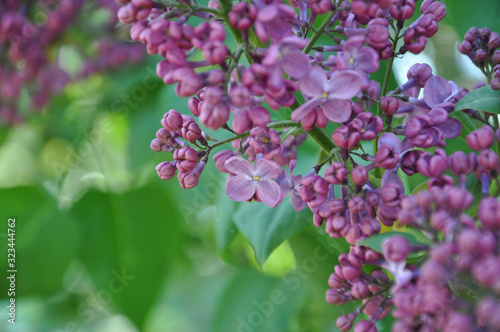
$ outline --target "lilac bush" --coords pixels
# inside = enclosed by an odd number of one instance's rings
[[[500,329],[500,258],[499,254],[500,206],[499,160],[500,142],[498,111],[500,80],[500,36],[486,28],[471,28],[458,47],[485,75],[487,83],[476,84],[471,91],[432,73],[431,67],[424,63],[416,63],[408,70],[406,83],[389,92],[389,80],[395,58],[422,52],[446,13],[445,4],[434,0],[415,0],[290,1],[290,6],[278,0],[240,2],[210,0],[207,5],[188,0],[182,1],[120,0],[119,20],[132,24],[131,37],[145,44],[148,54],[159,54],[163,59],[158,63],[157,74],[167,84],[174,84],[178,96],[187,97],[186,108],[193,116],[170,110],[165,115],[150,148],[173,154],[173,161],[164,161],[157,166],[158,175],[163,180],[177,177],[183,189],[197,186],[211,155],[219,172],[227,173],[226,193],[233,201],[259,201],[274,208],[290,196],[294,210],[300,211],[308,206],[313,214],[312,222],[334,238],[344,238],[351,246],[349,252],[341,254],[328,282],[326,301],[335,306],[356,300],[357,309],[337,319],[336,325],[342,331],[377,331],[376,322],[390,314],[395,318],[394,331],[491,331]],[[291,175],[299,159],[297,148],[307,136],[319,145],[323,158],[308,174]],[[446,152],[447,141],[464,137],[472,152]],[[412,193],[406,191],[402,179],[418,173],[427,179]],[[216,140],[203,131],[199,124],[216,131],[225,132],[227,138]],[[370,76],[383,64],[387,71],[379,83]],[[286,109],[289,119],[279,120],[275,110]],[[469,183],[478,183],[481,189],[475,192]],[[229,33],[237,41],[236,45],[230,42]],[[226,149],[213,153],[224,144]]]

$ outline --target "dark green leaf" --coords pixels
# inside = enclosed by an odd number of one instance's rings
[[[17,283],[16,296],[27,295],[53,295],[63,287],[62,282],[65,273],[71,261],[75,259],[80,241],[80,236],[76,223],[65,213],[60,211],[54,199],[32,187],[16,187],[16,188],[0,190],[0,201],[3,207],[0,217],[3,223],[0,233],[1,252],[5,253],[5,259],[0,260],[0,268],[4,271],[8,270],[7,265],[7,220],[15,217],[15,267],[18,271],[16,277]],[[0,287],[7,290],[7,280],[4,276],[0,281]]]
[[[463,98],[456,103],[455,107],[455,111],[463,110],[468,109],[475,109],[491,113],[500,114],[500,90],[493,90],[490,85],[488,85],[472,91]]]
[[[233,216],[237,209],[239,203],[231,200],[226,194],[224,188],[221,188],[218,199],[217,204],[217,213],[216,211],[217,219],[215,224],[216,246],[219,253],[224,251],[231,243],[234,239],[238,233],[238,229],[235,226],[233,222]]]
[[[290,198],[286,198],[277,208],[270,208],[259,202],[249,203],[242,203],[234,217],[234,222],[240,231],[248,240],[254,250],[256,261],[262,267],[273,250],[292,235],[309,225],[312,221],[311,211],[307,208],[297,213],[293,208],[290,202]]]
[[[175,259],[182,259],[179,249],[183,242],[183,233],[179,224],[180,217],[175,209],[176,197],[164,190],[165,186],[163,182],[158,186],[150,186],[121,195],[90,192],[75,205],[72,214],[79,223],[84,233],[85,243],[79,258],[87,267],[96,288],[109,296],[108,303],[116,306],[142,330],[142,325],[150,308],[155,302],[163,285],[166,274],[173,271]],[[161,204],[161,209],[155,208],[155,204]],[[139,306],[136,299],[141,299]]]
[[[210,331],[241,331],[264,332],[281,332],[288,331],[291,323],[300,304],[298,300],[302,294],[300,288],[296,288],[294,283],[288,282],[285,278],[282,280],[266,276],[256,272],[251,272],[238,275],[231,281],[219,300],[219,304],[214,315]]]
[[[393,236],[401,236],[406,238],[412,246],[423,246],[428,245],[428,243],[422,242],[416,239],[411,233],[405,232],[392,231],[390,232],[374,235],[359,242],[356,244],[368,247],[379,253],[382,251],[382,244],[384,240]]]

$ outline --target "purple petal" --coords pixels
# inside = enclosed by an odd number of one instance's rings
[[[279,50],[277,45],[276,44],[272,44],[268,49],[264,58],[261,63],[266,66],[274,66],[279,60]]]
[[[257,194],[258,198],[265,204],[271,207],[275,207],[282,201],[283,197],[281,189],[278,184],[271,180],[265,180],[261,181],[257,181],[257,187],[256,185]]]
[[[357,95],[361,89],[363,84],[363,79],[360,74],[355,71],[349,70],[343,70],[333,74],[328,84],[328,91],[329,95],[328,98],[344,99],[345,100],[349,99]]]
[[[442,132],[444,138],[454,138],[461,134],[460,133],[462,129],[462,123],[458,120],[454,118],[448,118],[444,123],[439,126],[435,127],[438,129]]]
[[[301,49],[305,47],[308,43],[309,41],[310,40],[301,38],[294,36],[287,36],[280,40],[281,47],[282,51],[286,48]]]
[[[291,77],[296,79],[300,79],[306,76],[309,72],[310,66],[310,62],[307,56],[301,51],[297,49],[292,49],[294,50],[289,50],[285,53],[282,54],[281,66],[284,71]]]
[[[281,167],[275,162],[271,160],[265,159],[262,159],[258,160],[255,166],[255,176],[261,177],[260,178],[260,180],[269,179],[273,179],[277,178],[280,174],[281,170]]]
[[[381,182],[381,186],[383,186],[389,183],[395,183],[399,185],[400,187],[404,187],[402,181],[398,175],[397,172],[397,168],[393,168],[395,169],[388,170],[385,172],[382,178]]]
[[[373,73],[379,69],[379,56],[377,52],[373,48],[369,47],[363,47],[360,51],[358,55],[355,60],[356,66],[358,69],[366,73]]]
[[[315,97],[300,106],[292,112],[291,116],[291,120],[295,122],[299,122],[301,120],[306,116],[317,106],[321,104],[321,98],[319,97]]]
[[[443,78],[439,76],[431,76],[427,81],[424,87],[424,100],[429,107],[432,108],[441,103],[445,101],[452,93],[452,89],[449,83]]]
[[[344,52],[350,55],[355,55],[360,48],[364,45],[366,39],[364,36],[360,35],[355,35],[351,37],[344,43],[342,50],[343,48],[343,52]]]
[[[251,180],[254,173],[254,168],[252,164],[247,160],[243,158],[235,156],[230,158],[226,161],[224,165],[226,169],[227,170],[231,173],[237,175],[242,175]]]
[[[347,100],[333,99],[329,99],[322,104],[322,110],[324,114],[329,120],[333,122],[340,123],[347,121],[350,117],[352,112],[351,102]]]
[[[294,194],[293,193],[291,200],[292,205],[294,209],[298,212],[304,209],[307,205],[307,203],[303,201],[300,195]]]
[[[394,148],[397,153],[401,153],[401,143],[399,139],[395,134],[388,132],[386,132],[381,135],[378,142],[378,148],[379,148],[384,145],[388,145],[394,147]]]
[[[238,201],[246,201],[251,199],[255,193],[257,181],[252,180],[240,175],[236,175],[238,176],[231,177],[228,181],[226,185],[226,193],[231,200]]]
[[[323,95],[321,94],[326,91],[327,84],[328,82],[325,71],[321,67],[317,66],[313,66],[309,72],[310,73],[299,81],[301,90],[304,95],[312,97],[319,96]]]
[[[297,161],[296,159],[292,159],[291,161],[290,159],[289,166],[290,175],[292,175],[292,173],[295,167],[296,167]]]

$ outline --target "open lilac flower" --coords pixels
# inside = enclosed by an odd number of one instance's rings
[[[284,169],[276,181],[280,186],[283,192],[283,196],[286,197],[291,195],[291,202],[293,207],[296,211],[300,211],[304,209],[307,205],[302,199],[299,193],[299,188],[303,185],[301,184],[302,176],[300,175],[292,175],[293,170],[297,164],[297,160],[291,160],[289,164],[289,176],[287,173],[286,169]]]
[[[310,62],[306,54],[300,50],[307,45],[307,40],[293,36],[289,36],[280,40],[279,44],[271,44],[267,51],[266,55],[262,61],[262,64],[269,67],[279,66],[287,74],[295,79],[299,79],[307,75],[310,67]]]
[[[225,168],[233,175],[228,180],[226,186],[226,193],[233,201],[248,201],[254,197],[271,207],[275,207],[283,200],[283,194],[280,186],[273,180],[279,176],[281,170],[279,165],[273,161],[265,159],[260,159],[253,165],[246,159],[239,157],[232,157],[225,162]]]
[[[321,106],[324,114],[330,121],[340,123],[347,121],[350,118],[352,110],[350,99],[358,94],[363,84],[363,79],[360,74],[355,71],[349,70],[345,70],[336,72],[331,75],[329,80],[324,70],[319,66],[313,66],[311,70],[307,76],[300,80],[300,87],[304,95],[311,98],[300,106],[292,113],[291,118],[293,121],[298,122],[307,115],[317,106]]]
[[[361,73],[364,79],[364,84],[365,86],[369,85],[368,73],[376,72],[379,68],[379,55],[374,49],[368,46],[363,46],[365,42],[366,38],[360,35],[355,35],[348,39],[343,46],[343,51],[337,53],[336,63],[337,69],[342,70],[346,69],[355,70]]]

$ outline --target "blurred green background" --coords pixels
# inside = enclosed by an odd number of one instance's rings
[[[354,309],[352,305],[336,307],[324,302],[328,279],[339,253],[349,250],[344,241],[330,239],[323,231],[312,226],[310,212],[295,214],[288,203],[273,211],[260,203],[233,203],[224,194],[225,179],[211,164],[205,169],[198,188],[182,191],[175,180],[162,181],[156,176],[155,165],[172,157],[165,153],[155,153],[148,148],[164,113],[171,108],[187,113],[186,100],[178,97],[155,76],[155,68],[158,58],[149,56],[140,66],[129,66],[107,74],[96,74],[83,81],[73,83],[41,113],[31,117],[21,126],[0,128],[0,279],[1,331],[87,331],[154,332],[173,331],[194,332],[335,331],[335,318]],[[466,1],[445,1],[449,14],[430,43],[426,55],[434,62],[437,74],[470,88],[477,76],[466,69],[456,54],[456,43],[471,25],[490,26],[493,31],[500,31],[498,1]],[[7,269],[7,222],[9,218],[16,218],[16,325],[8,324],[6,314],[8,280],[4,277]],[[303,174],[317,161],[318,147],[307,141],[298,152],[302,159],[296,172]],[[378,324],[381,331],[391,330],[389,317]],[[69,53],[65,60],[69,66],[75,65]],[[253,247],[261,249],[254,254]]]

